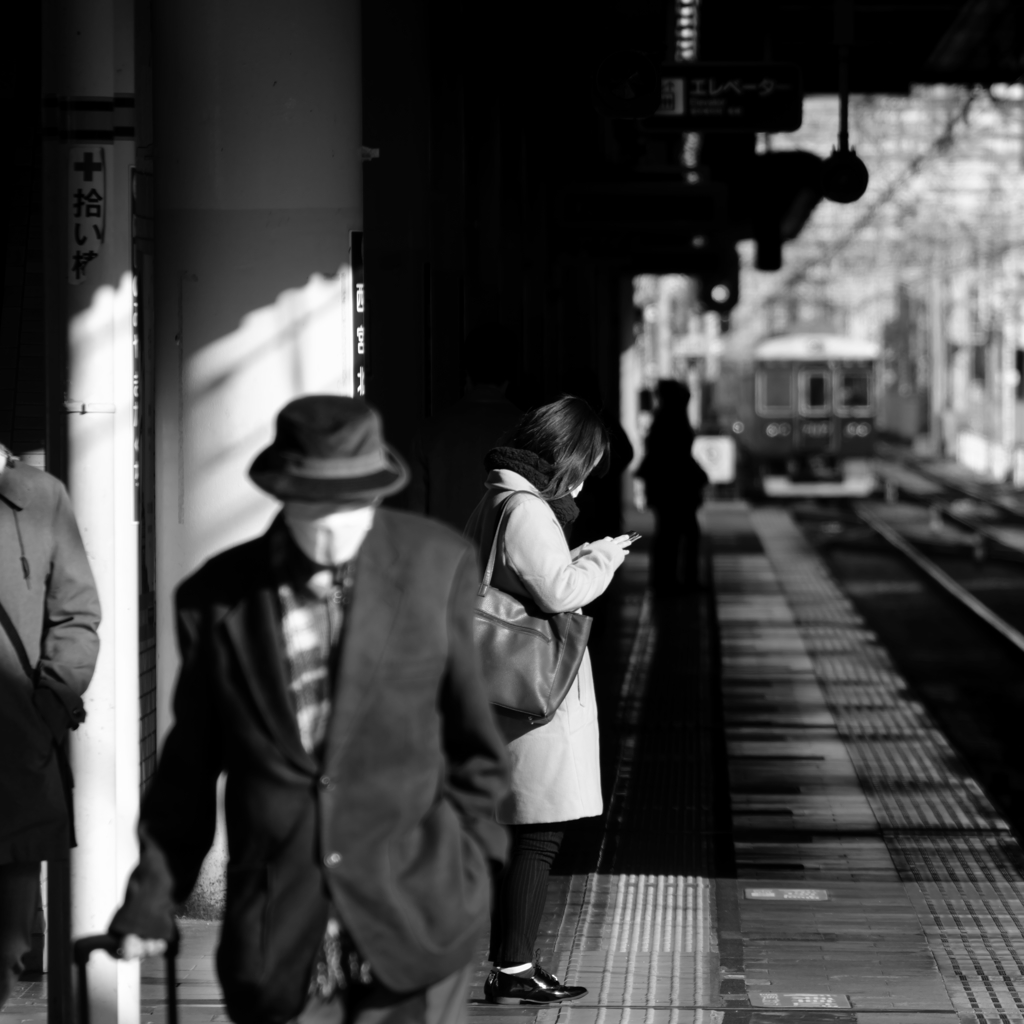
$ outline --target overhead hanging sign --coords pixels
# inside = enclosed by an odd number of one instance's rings
[[[765,132],[795,131],[802,124],[802,92],[799,66],[790,64],[689,62],[661,67],[661,104],[655,115],[642,121],[644,129],[655,131]]]

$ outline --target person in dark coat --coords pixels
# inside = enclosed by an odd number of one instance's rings
[[[98,654],[100,611],[98,595],[67,492],[57,478],[16,460],[0,445],[0,750],[0,1008],[4,1005],[29,949],[42,861],[67,861],[73,834],[66,752],[67,734],[85,719],[82,695],[91,681]]]
[[[658,407],[645,442],[645,457],[635,474],[645,481],[646,502],[655,514],[655,532],[652,544],[650,577],[652,589],[656,596],[668,597],[697,588],[699,575],[699,551],[701,535],[697,515],[708,478],[691,453],[695,434],[686,414],[691,392],[684,384],[674,380],[660,380],[658,387]]]
[[[177,590],[177,607],[182,663],[174,704],[176,718],[140,814],[141,859],[111,927],[129,954],[151,953],[174,934],[173,910],[189,895],[215,833],[217,776],[226,771],[225,805],[229,851],[226,908],[216,963],[229,1013],[247,1024],[283,1024],[288,1021],[439,1024],[462,1021],[472,954],[490,910],[491,873],[506,857],[506,837],[494,814],[508,787],[505,752],[480,680],[472,623],[480,570],[473,546],[444,525],[376,504],[406,485],[408,468],[383,441],[378,414],[362,400],[320,395],[295,400],[278,417],[276,441],[251,466],[252,480],[285,504],[266,534],[214,557]]]

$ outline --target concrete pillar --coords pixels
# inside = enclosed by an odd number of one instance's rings
[[[87,721],[71,738],[78,845],[71,857],[71,931],[74,936],[105,931],[137,856],[135,826],[138,810],[138,620],[137,531],[134,502],[131,210],[131,174],[135,154],[131,115],[134,86],[132,4],[126,0],[46,0],[44,7],[44,87],[49,122],[44,159],[47,336],[51,359],[51,401],[63,406],[66,419],[51,430],[54,469],[65,475],[104,609],[99,663],[85,700]],[[139,1019],[139,967],[97,956],[91,971],[90,991],[94,1021],[131,1024]],[[66,961],[51,952],[51,1020],[66,1019]],[[63,936],[51,936],[51,949]]]
[[[362,228],[360,8],[356,0],[180,0],[152,6],[156,149],[156,375],[157,655],[158,720],[161,737],[172,722],[170,702],[178,666],[173,604],[173,588],[212,554],[264,530],[276,505],[249,483],[246,471],[254,456],[272,438],[275,413],[290,398],[305,392],[352,393],[350,233]],[[369,346],[373,344],[373,282],[368,282]]]
[[[929,376],[930,396],[930,415],[931,450],[938,455],[944,454],[945,440],[944,424],[948,405],[948,361],[945,328],[944,303],[945,299],[941,265],[934,259],[930,272],[928,305],[929,317],[930,358],[931,372]]]

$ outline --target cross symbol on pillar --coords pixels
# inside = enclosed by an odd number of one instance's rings
[[[92,182],[93,172],[98,171],[102,169],[102,163],[98,163],[94,162],[92,151],[86,151],[83,161],[73,164],[75,171],[81,171],[86,182]]]

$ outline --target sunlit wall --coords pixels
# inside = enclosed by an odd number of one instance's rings
[[[172,594],[180,581],[216,552],[260,533],[273,515],[275,504],[248,481],[246,467],[272,436],[275,414],[290,398],[309,391],[351,393],[351,327],[350,232],[361,228],[362,192],[359,4],[354,0],[183,0],[154,6],[156,166],[156,472],[158,721],[161,737],[171,722],[170,699],[178,666]]]

